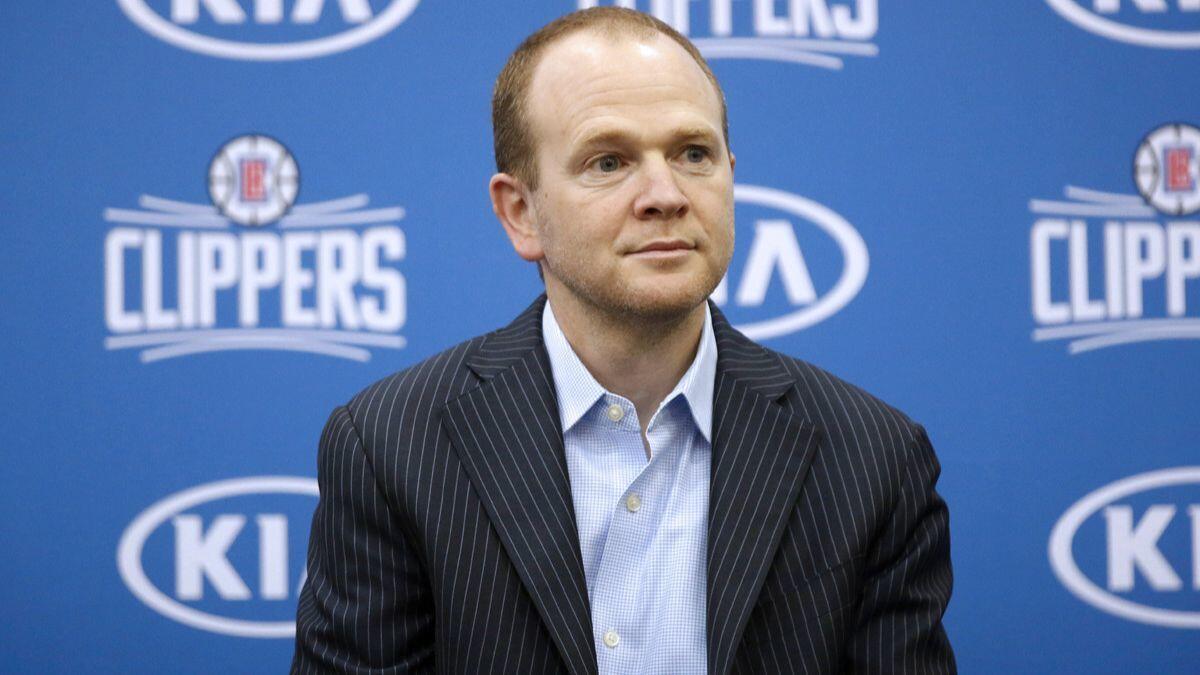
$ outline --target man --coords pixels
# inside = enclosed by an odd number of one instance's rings
[[[508,327],[474,339],[377,383],[334,412],[320,440],[321,499],[313,522],[306,583],[299,606],[294,672],[615,673],[954,672],[953,656],[941,624],[951,585],[946,508],[934,490],[939,468],[924,431],[904,415],[808,364],[764,349],[738,333],[706,299],[726,272],[733,246],[733,171],[722,92],[698,51],[667,25],[637,12],[604,7],[568,15],[535,33],[514,53],[498,80],[493,108],[498,172],[489,183],[493,207],[519,256],[540,266],[547,292]]]

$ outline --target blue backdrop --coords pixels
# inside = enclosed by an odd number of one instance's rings
[[[508,53],[533,29],[579,5],[573,0],[471,3],[427,0],[106,0],[93,2],[10,3],[5,12],[0,174],[8,243],[0,249],[3,278],[5,457],[0,503],[6,554],[0,557],[1,598],[11,615],[0,635],[2,670],[14,672],[284,672],[292,654],[291,628],[315,492],[315,442],[329,410],[375,379],[509,320],[541,290],[535,270],[517,259],[491,213],[485,187],[491,172],[490,89]],[[733,321],[769,346],[819,364],[902,408],[928,428],[944,467],[940,488],[951,508],[956,588],[945,622],[964,673],[1189,673],[1200,663],[1200,451],[1195,420],[1200,326],[1200,234],[1198,193],[1200,4],[1192,0],[1072,0],[904,3],[872,0],[644,0],[636,4],[684,30],[707,54],[726,91],[737,167],[737,254],[718,299]]]

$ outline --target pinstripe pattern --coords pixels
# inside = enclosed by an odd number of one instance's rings
[[[505,329],[468,341],[371,386],[332,414],[321,438],[318,467],[321,495],[309,541],[308,581],[300,597],[293,673],[596,673],[589,606],[553,382],[541,336],[542,297]],[[924,430],[899,412],[813,366],[764,349],[737,333],[714,306],[712,316],[718,347],[707,553],[707,658],[709,673],[953,673],[954,659],[940,621],[950,595],[949,533],[946,507],[933,489],[940,469]]]

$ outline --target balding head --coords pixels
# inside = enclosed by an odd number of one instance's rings
[[[684,36],[667,24],[652,16],[632,10],[614,7],[596,7],[571,13],[553,21],[526,38],[511,56],[498,77],[494,92],[492,109],[495,159],[498,172],[512,175],[531,189],[537,187],[538,179],[536,136],[530,126],[528,102],[534,74],[541,59],[549,47],[569,36],[583,31],[594,32],[608,39],[652,40],[659,35],[665,36],[683,48],[699,67],[713,87],[720,106],[723,141],[728,147],[728,125],[726,105],[720,85],[696,47]]]

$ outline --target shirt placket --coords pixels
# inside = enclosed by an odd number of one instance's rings
[[[605,601],[593,604],[593,620],[599,665],[601,673],[623,673],[639,671],[653,628],[652,609],[641,602],[642,587],[652,554],[651,547],[665,507],[665,494],[669,481],[663,472],[672,459],[664,455],[667,446],[652,443],[652,457],[647,461],[636,413],[631,403],[613,396],[606,410],[607,418],[616,426],[622,461],[642,469],[624,491],[615,485],[610,522],[597,575],[595,593]]]

